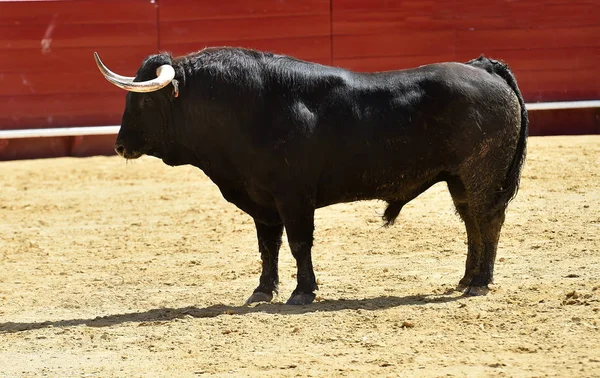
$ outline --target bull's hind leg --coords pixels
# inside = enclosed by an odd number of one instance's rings
[[[506,205],[499,206],[493,199],[496,194],[493,190],[480,195],[475,195],[466,188],[459,179],[448,180],[448,186],[457,210],[466,226],[468,241],[468,249],[465,274],[459,283],[459,288],[469,295],[479,295],[488,293],[488,284],[493,283],[493,276],[495,259],[500,232],[504,220]]]
[[[481,235],[482,245],[481,259],[471,273],[470,281],[462,283],[472,288],[481,287],[485,288],[489,284],[493,283],[493,279],[494,267],[498,243],[502,226],[504,222],[506,205],[498,208],[494,204],[490,204],[490,206],[484,209],[478,214],[476,218],[479,225]],[[472,289],[465,292],[468,294],[478,294],[476,293],[471,293]]]
[[[282,243],[283,224],[267,225],[259,222],[255,220],[259,249],[262,261],[262,271],[259,282],[259,286],[255,289],[252,295],[244,302],[247,304],[258,302],[270,302],[273,297],[273,292],[277,293],[279,280],[278,275],[278,260],[279,250]]]

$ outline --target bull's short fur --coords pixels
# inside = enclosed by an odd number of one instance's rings
[[[315,209],[335,203],[375,199],[383,200],[389,204],[382,217],[387,224],[392,224],[404,205],[439,181],[446,181],[458,213],[465,223],[468,236],[468,254],[465,274],[460,283],[469,291],[492,283],[495,254],[506,207],[516,193],[525,153],[528,128],[527,113],[513,74],[505,64],[482,57],[466,63],[440,63],[407,70],[373,73],[358,73],[297,60],[290,57],[237,48],[215,48],[176,58],[163,54],[147,57],[137,74],[136,81],[151,80],[160,64],[170,64],[175,68],[180,94],[174,98],[172,85],[148,94],[128,93],[117,145],[127,159],[147,154],[158,157],[170,165],[191,164],[203,170],[218,186],[225,198],[254,218],[263,265],[259,286],[247,302],[270,300],[278,284],[277,260],[284,226],[298,269],[298,284],[288,303],[310,304],[317,288],[311,260]]]

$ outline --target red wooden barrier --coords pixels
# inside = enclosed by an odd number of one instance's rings
[[[38,2],[24,1],[0,2],[0,127],[4,129],[59,127],[65,126],[119,124],[124,102],[124,93],[104,80],[98,72],[93,59],[93,52],[98,51],[106,62],[117,71],[134,73],[145,56],[157,50],[157,5],[145,0],[124,0],[117,3],[98,0],[80,0],[76,1],[46,1]],[[7,140],[0,144],[0,159],[30,158],[71,155],[74,138],[41,138],[22,140]],[[99,148],[95,146],[98,137],[87,137],[78,143],[74,152],[92,150],[104,153],[111,153],[112,149],[106,142]],[[85,147],[88,140],[91,147]]]
[[[330,10],[330,0],[301,0],[291,1],[269,0],[233,0],[220,2],[185,0],[161,0],[159,18],[160,48],[178,55],[190,53],[209,46],[237,46],[251,48],[296,56],[298,58],[331,65]]]
[[[124,102],[124,93],[106,82],[97,71],[92,58],[92,52],[97,50],[110,68],[126,75],[133,75],[144,57],[158,51],[169,51],[176,55],[192,52],[207,46],[241,46],[289,54],[302,59],[340,66],[360,71],[377,71],[412,67],[427,63],[452,60],[465,61],[482,54],[506,61],[511,66],[527,101],[556,101],[600,98],[600,78],[595,67],[600,58],[600,10],[596,0],[513,1],[509,0],[452,2],[439,0],[262,0],[249,1],[136,0],[0,1],[0,129],[119,124]],[[112,137],[88,137],[0,140],[0,160],[52,156],[112,153]],[[600,133],[600,111],[595,109],[531,112],[531,134]]]
[[[466,61],[482,54],[505,61],[515,73],[526,101],[531,102],[600,99],[600,77],[596,68],[600,55],[600,8],[596,0],[512,1],[487,1],[466,0],[458,2],[428,0],[332,0],[333,64],[361,71],[376,71],[410,67],[445,60]],[[531,115],[531,135],[564,133],[600,132],[600,122],[594,109],[561,111],[547,111]]]

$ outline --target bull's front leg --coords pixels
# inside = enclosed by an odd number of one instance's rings
[[[290,305],[304,305],[312,303],[316,296],[313,292],[318,289],[313,268],[311,256],[312,240],[298,241],[293,241],[288,237],[290,248],[297,264],[297,286],[286,303]]]
[[[277,293],[279,280],[278,273],[278,260],[279,250],[282,243],[283,224],[268,225],[255,220],[259,250],[261,255],[262,265],[262,271],[259,282],[259,286],[255,289],[252,295],[244,303],[249,304],[257,302],[270,302],[273,297],[273,292]]]
[[[297,286],[286,303],[292,305],[304,305],[312,303],[315,298],[314,290],[318,290],[312,263],[311,252],[313,243],[314,221],[314,208],[303,201],[293,201],[291,205],[282,204],[278,204],[279,211],[284,223],[290,248],[297,265]]]

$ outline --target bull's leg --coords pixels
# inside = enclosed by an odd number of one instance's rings
[[[270,302],[273,297],[273,292],[277,293],[279,280],[278,275],[278,260],[279,250],[282,242],[283,224],[271,225],[266,225],[255,220],[259,249],[262,261],[262,271],[259,282],[259,286],[255,289],[252,295],[244,302],[247,304],[258,302]]]
[[[494,265],[500,233],[505,217],[505,205],[491,214],[486,214],[481,216],[477,219],[481,235],[482,245],[480,258],[477,264],[473,266],[473,270],[469,272],[470,278],[469,283],[465,282],[467,285],[466,294],[476,295],[487,292],[487,285],[493,282]]]
[[[314,291],[318,289],[313,268],[311,256],[312,240],[308,241],[289,241],[290,247],[297,264],[297,286],[286,303],[292,305],[304,305],[312,303],[314,301],[315,297]]]
[[[479,227],[475,219],[470,213],[467,205],[455,202],[456,208],[462,220],[464,221],[467,232],[468,250],[464,277],[459,281],[459,289],[464,290],[469,286],[473,278],[473,276],[477,271],[479,262],[482,258],[482,242]]]
[[[465,274],[459,283],[458,290],[464,290],[465,294],[472,295],[484,295],[489,291],[488,284],[493,283],[493,270],[497,245],[504,215],[504,208],[493,217],[488,217],[487,214],[492,206],[486,206],[490,201],[483,201],[478,198],[470,198],[466,189],[460,179],[456,178],[448,181],[448,186],[458,213],[465,224],[468,241],[468,250],[465,270]]]
[[[286,304],[297,305],[304,305],[312,303],[315,297],[314,291],[318,289],[313,268],[311,256],[311,251],[313,243],[314,219],[314,209],[310,205],[303,201],[291,201],[287,203],[278,204],[279,211],[284,223],[291,251],[296,261],[297,267],[297,286],[288,300]]]

